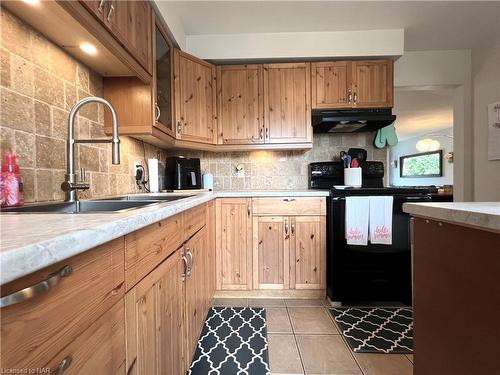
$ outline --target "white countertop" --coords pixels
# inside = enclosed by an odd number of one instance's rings
[[[445,221],[450,223],[472,227],[479,229],[500,232],[500,202],[437,202],[435,203],[405,203],[403,209],[406,212],[414,216],[424,217],[435,220]]]
[[[29,214],[0,214],[0,285],[16,279],[60,261],[68,258],[156,222],[218,197],[264,197],[281,196],[285,197],[298,196],[328,196],[328,191],[315,190],[287,191],[227,191],[198,193],[193,196],[152,206],[117,213],[47,214],[43,213]],[[177,193],[164,193],[171,196]]]

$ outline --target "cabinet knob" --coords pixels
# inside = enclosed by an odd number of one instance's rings
[[[64,374],[67,369],[71,366],[72,361],[72,357],[73,356],[69,355],[63,359],[59,365],[56,370],[56,375],[60,375]]]

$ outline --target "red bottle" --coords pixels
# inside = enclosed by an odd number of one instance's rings
[[[16,162],[17,155],[8,153],[5,156],[1,169],[1,194],[2,198],[1,207],[10,207],[22,205],[24,202],[22,191],[22,179],[19,171],[19,167]]]

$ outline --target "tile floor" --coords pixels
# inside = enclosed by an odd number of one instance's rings
[[[413,375],[413,355],[390,354],[353,353],[345,342],[324,301],[320,300],[266,299],[214,299],[213,306],[252,307],[266,307],[269,347],[271,374],[344,375]]]

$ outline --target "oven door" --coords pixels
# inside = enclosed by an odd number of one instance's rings
[[[327,292],[331,300],[337,302],[366,302],[389,301],[411,304],[411,258],[410,235],[410,216],[402,211],[403,203],[408,202],[427,202],[431,200],[431,196],[425,195],[408,196],[402,195],[394,195],[392,232],[393,236],[391,245],[370,244],[366,246],[348,245],[345,238],[345,197],[332,197],[329,201],[328,224],[327,284]]]

